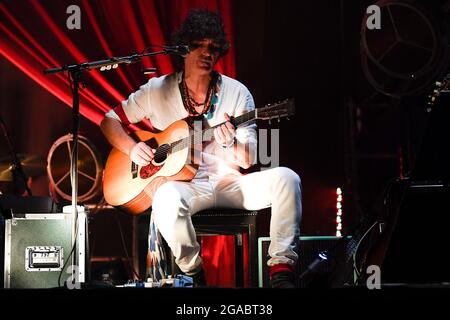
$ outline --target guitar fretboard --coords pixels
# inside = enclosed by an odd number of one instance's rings
[[[214,130],[217,127],[221,125],[226,122],[224,122],[212,127],[208,128],[201,131],[195,132],[187,137],[174,142],[170,145],[170,149],[172,152],[176,152],[193,145],[201,144],[204,141],[208,141],[212,139]],[[231,118],[230,121],[236,128],[241,125],[249,122],[255,119],[256,110],[252,110],[235,118]]]

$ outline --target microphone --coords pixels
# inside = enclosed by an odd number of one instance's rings
[[[153,74],[157,72],[157,68],[145,68],[140,71],[144,72],[142,73],[147,75],[149,74]]]
[[[187,55],[190,51],[189,52],[189,47],[185,45],[178,45],[176,46],[165,46],[163,47],[166,54],[177,54],[183,56]]]

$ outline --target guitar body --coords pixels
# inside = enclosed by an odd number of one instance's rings
[[[148,209],[152,204],[155,193],[158,187],[169,180],[186,181],[192,180],[196,173],[201,159],[202,141],[211,141],[215,129],[219,124],[214,127],[207,128],[201,131],[192,129],[193,119],[184,120],[178,120],[158,134],[145,131],[139,131],[134,133],[136,141],[142,141],[152,148],[156,149],[155,156],[151,164],[141,167],[131,161],[128,156],[114,147],[109,156],[104,170],[103,189],[105,199],[110,205],[120,207],[132,214],[137,215]],[[236,127],[258,119],[263,120],[278,119],[294,114],[294,99],[286,99],[286,100],[247,112],[237,117],[231,117],[230,122]]]
[[[196,173],[198,165],[190,163],[192,148],[185,148],[168,154],[164,161],[157,163],[154,161],[147,166],[141,167],[133,163],[128,156],[117,149],[113,148],[107,160],[104,172],[103,189],[105,199],[111,206],[118,206],[130,213],[136,215],[141,213],[149,208],[152,204],[154,195],[158,187],[164,183],[171,180],[186,181],[192,180]],[[153,133],[145,131],[134,132],[136,140],[145,142],[151,147],[155,149],[165,144],[169,144],[189,136],[190,132],[190,128],[186,121],[182,120],[178,120],[172,124],[165,130],[159,133]]]

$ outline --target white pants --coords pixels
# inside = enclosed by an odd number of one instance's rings
[[[302,212],[300,178],[292,169],[278,167],[258,172],[242,175],[211,176],[205,179],[195,179],[189,182],[171,181],[160,186],[154,196],[152,208],[156,225],[171,249],[178,265],[183,272],[192,273],[199,270],[202,262],[200,255],[200,249],[190,216],[204,209],[217,208],[233,208],[255,210],[272,207],[270,226],[269,266],[281,263],[296,264],[298,257],[296,251],[297,240],[299,236],[299,226]]]

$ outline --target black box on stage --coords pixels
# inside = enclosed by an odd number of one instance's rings
[[[299,245],[300,246],[297,273],[300,276],[314,260],[318,258],[319,252],[328,251],[333,258],[323,262],[310,274],[299,281],[298,286],[302,288],[309,287],[339,287],[353,283],[354,278],[352,264],[352,260],[347,260],[346,248],[347,240],[339,237],[331,236],[301,236]],[[269,287],[269,268],[266,263],[269,259],[268,252],[270,241],[270,237],[260,237],[258,240],[258,271],[259,287]]]
[[[145,263],[146,259],[146,238],[141,243],[137,237],[141,234],[137,231],[138,225],[138,217],[128,214],[122,212],[118,209],[107,205],[103,205],[98,208],[92,208],[90,215],[90,235],[89,239],[91,255],[90,257],[91,269],[91,279],[100,282],[105,275],[115,284],[123,284],[134,277],[134,272],[139,273],[145,272],[145,265],[140,267],[139,262]],[[144,251],[143,255],[139,257],[140,249]],[[143,277],[144,273],[139,275]]]
[[[1,214],[6,216],[10,213],[18,214],[23,213],[56,213],[60,211],[57,204],[55,203],[51,197],[37,196],[21,196],[6,194],[0,194],[0,206]]]
[[[64,264],[69,257],[71,250],[71,237],[72,215],[60,213],[30,213],[28,214],[16,214],[10,219],[6,219],[4,225],[4,261],[3,280],[5,288],[51,288],[58,287],[58,279],[61,272],[61,286],[71,274],[67,272],[67,268],[62,271]],[[84,260],[85,249],[83,244],[79,243],[74,253],[81,254],[80,263]],[[85,215],[79,213],[79,226],[86,225]],[[80,235],[85,234],[86,230],[81,227],[77,230]],[[84,280],[84,268],[79,268],[81,279]]]
[[[450,187],[412,185],[405,192],[397,217],[381,268],[382,283],[450,283],[450,261],[445,257],[450,243],[448,236],[448,226],[450,222]]]

